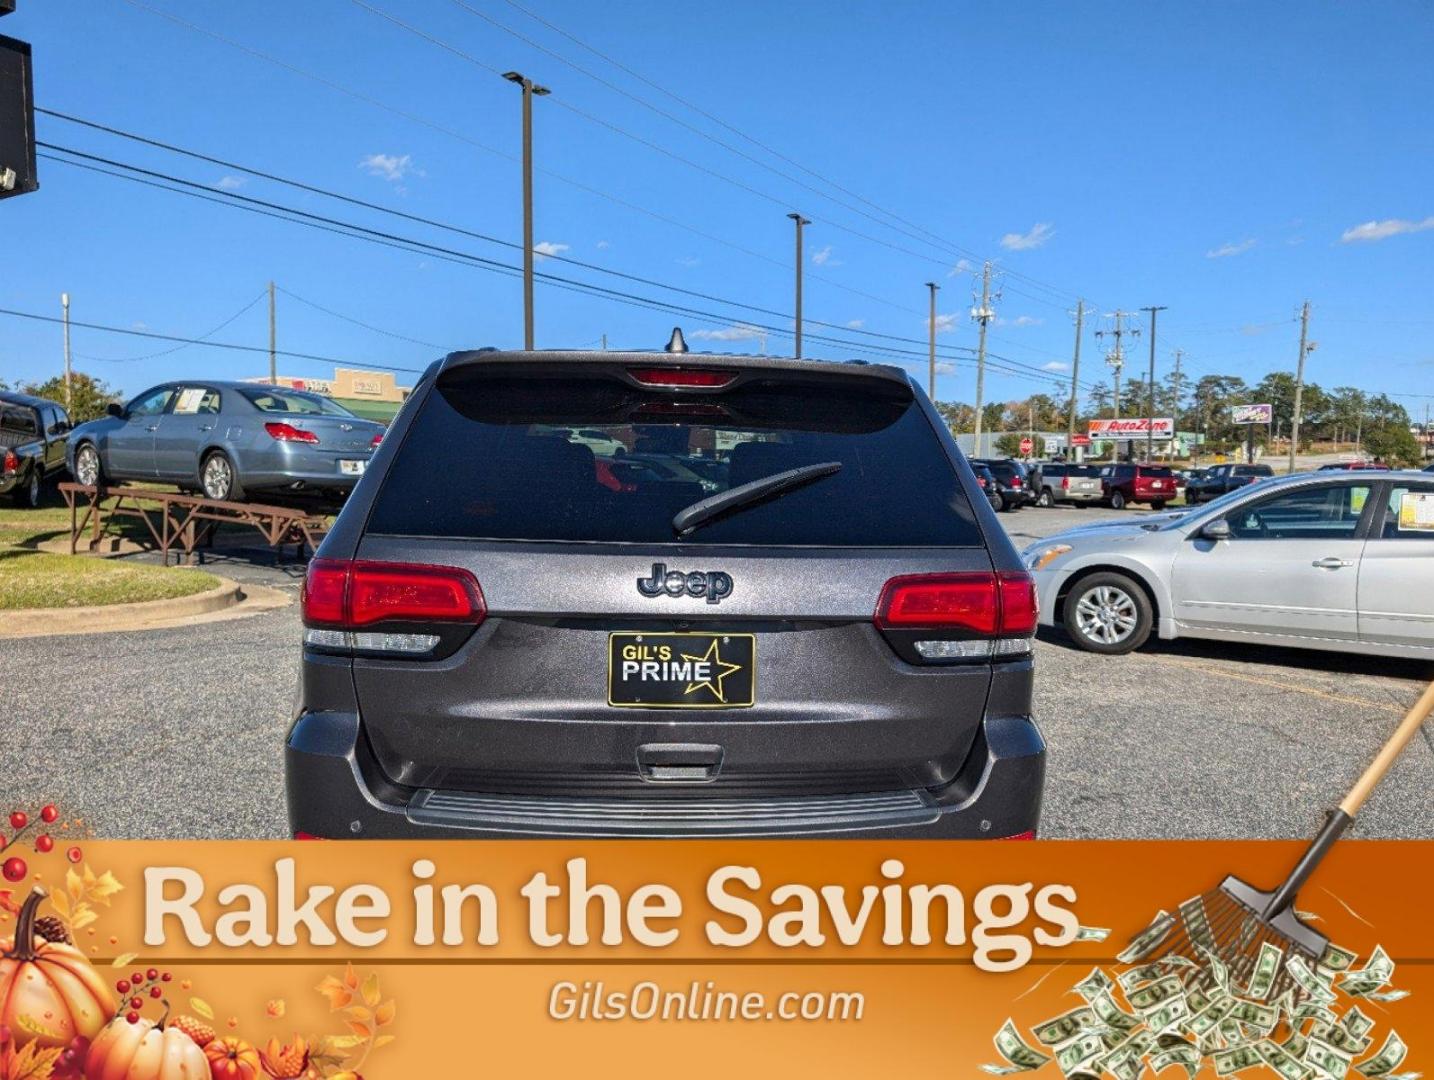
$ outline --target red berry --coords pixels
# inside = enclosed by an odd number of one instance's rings
[[[172,974],[169,972],[164,972],[161,977],[161,981],[168,982],[172,980]]]
[[[24,879],[28,872],[28,867],[25,861],[17,856],[5,860],[0,870],[9,882],[18,882]]]
[[[48,835],[42,834],[36,838],[35,845],[36,851],[42,853],[49,853],[54,847],[54,839]]]
[[[134,1024],[138,1023],[140,1016],[138,1012],[134,1011],[131,1011],[126,1014],[126,1019],[130,1024]]]
[[[128,993],[130,989],[130,984],[128,980],[124,979],[119,979],[116,984],[116,989],[119,994],[123,995]]]
[[[155,986],[151,988],[150,993],[151,998],[158,999],[161,997],[163,992],[161,986]]]
[[[144,981],[142,972],[137,971],[131,975],[130,979],[131,983],[137,987]]]
[[[51,803],[42,808],[40,815],[42,821],[46,823],[52,823],[57,820],[59,815],[57,807]]]
[[[25,828],[29,822],[28,815],[22,811],[15,811],[10,814],[9,820],[12,828],[18,831]]]
[[[67,859],[72,863],[79,863],[83,857],[81,849],[77,846],[72,846],[67,850],[66,855]]]
[[[159,978],[159,971],[155,968],[149,968],[146,973],[146,979],[149,981],[153,981]]]
[[[131,998],[129,1003],[132,1009],[139,1009],[143,1007],[144,1004],[143,997],[136,996]]]

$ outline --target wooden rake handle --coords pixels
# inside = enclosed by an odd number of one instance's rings
[[[1339,809],[1351,818],[1357,815],[1375,788],[1392,766],[1406,746],[1434,709],[1434,682],[1431,682],[1419,699],[1410,709],[1395,731],[1340,804]]]

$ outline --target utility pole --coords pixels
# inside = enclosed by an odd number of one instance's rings
[[[550,91],[517,72],[509,71],[502,77],[520,86],[522,91],[522,164],[523,234],[524,348],[530,351],[534,349],[534,309],[533,286],[534,259],[533,219],[532,146],[532,97],[547,95]]]
[[[971,318],[979,324],[977,377],[975,394],[974,445],[974,454],[979,455],[981,451],[980,443],[983,425],[983,402],[987,324],[995,316],[990,289],[992,264],[987,260],[983,267],[981,295],[979,305],[971,309]]]
[[[1131,313],[1117,309],[1110,317],[1115,325],[1111,331],[1097,331],[1096,335],[1098,339],[1103,339],[1108,332],[1112,337],[1114,342],[1112,349],[1107,353],[1105,361],[1113,370],[1114,399],[1113,404],[1113,419],[1120,420],[1122,411],[1121,392],[1121,375],[1124,363],[1124,356],[1122,340],[1126,334],[1138,336],[1138,329],[1125,329],[1125,320],[1131,318]],[[1116,445],[1116,457],[1119,457],[1119,444],[1121,440],[1117,437],[1114,441]]]
[[[70,324],[70,298],[67,291],[60,295],[63,312],[64,371],[65,401],[67,410],[72,409],[72,366]]]
[[[276,308],[275,285],[272,279],[268,284],[269,314],[269,385],[277,385],[276,334]]]
[[[1148,465],[1153,459],[1153,424],[1155,408],[1155,366],[1156,344],[1156,318],[1159,311],[1166,310],[1166,306],[1149,306],[1141,308],[1142,311],[1148,311],[1150,315],[1149,360],[1147,386],[1147,435],[1145,457],[1145,461]]]
[[[605,332],[601,336],[601,347],[602,351],[607,351],[607,336]]]
[[[1078,400],[1078,383],[1081,341],[1083,329],[1083,299],[1079,299],[1075,315],[1075,328],[1069,408],[1067,452],[1074,457],[1074,441]]]
[[[1307,299],[1303,304],[1301,312],[1301,326],[1299,352],[1294,393],[1288,472],[1294,473],[1302,415],[1303,372],[1307,354],[1314,350],[1315,344],[1308,342],[1308,326],[1310,310],[1310,303]]]
[[[1181,403],[1182,397],[1182,366],[1183,350],[1178,348],[1174,350],[1174,361],[1172,379],[1172,384],[1174,389],[1172,406],[1172,421],[1174,429],[1173,433],[1178,435]]]
[[[928,395],[934,403],[936,399],[935,385],[936,379],[936,296],[939,286],[933,282],[926,282],[929,293],[928,363]]]
[[[794,354],[799,360],[802,356],[802,336],[803,316],[802,312],[803,260],[803,227],[812,223],[794,211],[787,215],[795,224],[795,277]]]

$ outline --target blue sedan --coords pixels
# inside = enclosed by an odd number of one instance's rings
[[[219,501],[242,501],[255,492],[313,495],[341,501],[356,484],[383,435],[384,425],[359,417],[322,395],[259,383],[200,381],[177,381],[153,387],[122,406],[111,403],[107,416],[75,427],[67,447],[67,463],[74,478],[87,486],[125,480],[166,481]]]

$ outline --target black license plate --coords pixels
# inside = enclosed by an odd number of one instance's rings
[[[619,707],[711,709],[752,707],[755,699],[755,636],[748,634],[614,632],[609,635],[608,684],[608,705]]]

